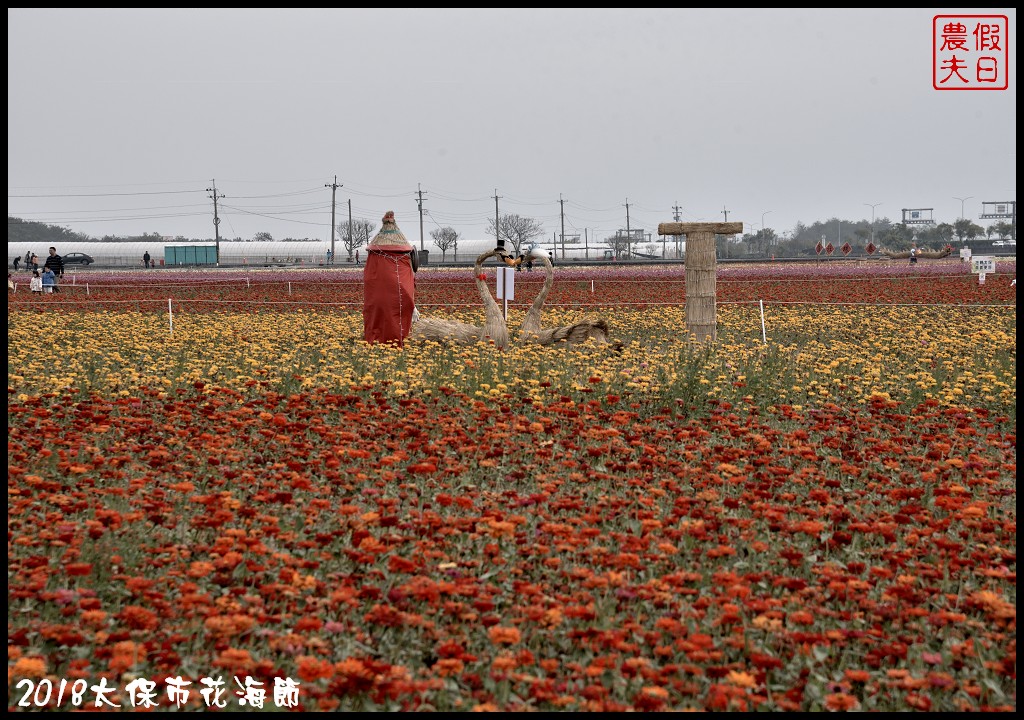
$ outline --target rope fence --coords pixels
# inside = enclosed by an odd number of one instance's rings
[[[789,306],[810,305],[816,307],[872,307],[981,309],[988,308],[1016,309],[1015,304],[904,303],[872,303],[839,301],[833,302],[803,301],[768,301],[759,300],[719,301],[715,305],[758,305],[760,315],[762,343],[768,344],[765,305]],[[226,300],[180,299],[166,298],[169,335],[173,335],[175,302],[180,310],[182,305],[226,305],[295,306],[333,308],[362,308],[362,302],[329,302],[254,300]],[[639,301],[626,303],[547,303],[546,307],[580,310],[594,310],[612,307],[684,307],[686,302],[647,302]],[[96,305],[121,305],[164,304],[162,299],[107,300],[98,299],[90,301]],[[429,304],[417,304],[417,308],[439,307],[446,308],[479,307],[479,303],[433,303]],[[76,301],[51,300],[46,302],[47,307],[66,305],[81,305]],[[9,306],[16,305],[37,307],[33,302],[9,301]],[[529,303],[517,303],[525,309]]]
[[[327,286],[361,290],[363,285],[362,279],[342,280],[311,279],[298,281],[292,280],[254,280],[247,277],[236,279],[185,280],[167,283],[134,283],[88,282],[80,284],[76,282],[59,284],[59,292],[69,289],[85,290],[88,295],[94,290],[117,289],[153,290],[160,289],[182,289],[214,287],[231,289],[232,285],[249,289],[258,288],[287,287],[290,295],[294,290],[304,287],[320,288]],[[785,284],[820,283],[825,280],[831,283],[851,283],[888,281],[903,282],[907,280],[963,280],[978,282],[975,274],[942,274],[938,275],[876,275],[859,277],[796,278],[788,277],[765,277],[749,279],[716,278],[716,285]],[[645,285],[656,286],[685,286],[685,278],[672,278],[629,279],[565,278],[554,281],[553,287],[590,283],[590,292],[595,293],[604,286],[632,286],[640,282]],[[467,280],[441,280],[417,278],[417,288],[436,287],[466,287]],[[541,285],[543,280],[526,280],[517,278],[516,284],[520,286]],[[1004,271],[986,274],[992,278],[1015,276],[1015,272]],[[15,280],[13,292],[18,292],[28,284]]]

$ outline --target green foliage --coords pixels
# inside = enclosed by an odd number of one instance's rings
[[[944,246],[952,242],[954,231],[954,226],[947,223],[942,223],[934,226],[925,226],[920,228],[915,234],[915,238],[916,242],[925,246],[938,247]]]
[[[26,221],[9,216],[8,221],[8,242],[26,242],[37,243],[45,247],[56,246],[64,242],[77,241],[89,241],[93,239],[83,233],[72,231],[66,228],[42,223]]]
[[[892,250],[899,250],[908,249],[914,241],[914,236],[912,231],[908,226],[901,224],[893,224],[888,229],[881,237],[881,245]]]
[[[960,218],[953,224],[953,230],[961,243],[967,240],[972,240],[977,237],[985,235],[985,229],[966,218]]]
[[[985,231],[986,236],[990,239],[1007,239],[1013,237],[1013,225],[1003,221],[993,223]]]

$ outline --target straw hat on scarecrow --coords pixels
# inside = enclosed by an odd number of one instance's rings
[[[393,210],[388,210],[382,218],[382,225],[381,229],[368,244],[370,246],[391,245],[412,247],[402,232],[397,226]]]

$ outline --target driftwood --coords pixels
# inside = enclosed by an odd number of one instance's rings
[[[952,246],[948,246],[938,251],[918,249],[917,256],[920,259],[939,259],[947,257],[952,253]],[[891,259],[908,259],[912,256],[909,250],[903,251],[895,251],[880,249],[880,254]]]

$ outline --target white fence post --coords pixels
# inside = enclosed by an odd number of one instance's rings
[[[764,310],[764,305],[763,300],[759,300],[760,308],[761,319],[762,331],[762,338],[764,343],[766,344],[766,332]]]
[[[172,303],[172,299],[168,298],[169,327],[169,334],[173,335],[173,318]]]

